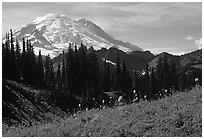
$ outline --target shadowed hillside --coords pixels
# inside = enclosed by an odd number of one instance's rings
[[[28,126],[38,123],[39,123],[50,121],[56,114],[56,117],[63,114],[60,110],[51,103],[49,103],[49,92],[47,91],[40,90],[36,90],[32,88],[14,81],[7,80],[3,80],[2,97],[2,103],[3,111],[2,109],[3,119],[3,123],[10,125],[16,125],[18,124]]]

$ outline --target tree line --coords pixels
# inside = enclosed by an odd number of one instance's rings
[[[134,98],[150,100],[157,99],[165,95],[171,95],[172,91],[183,90],[189,86],[195,85],[194,78],[187,77],[185,73],[178,77],[177,74],[178,69],[177,69],[174,60],[170,63],[168,62],[166,57],[162,58],[159,58],[157,66],[154,68],[149,68],[148,64],[142,74],[135,71],[133,76],[131,71],[126,68],[126,61],[121,62],[119,54],[117,56],[116,65],[111,73],[109,60],[104,59],[104,67],[103,69],[99,67],[99,60],[93,47],[90,47],[88,51],[87,48],[82,42],[79,48],[73,44],[69,45],[67,53],[63,52],[62,56],[63,58],[62,62],[57,64],[59,65],[55,73],[52,61],[49,55],[46,56],[44,61],[40,50],[38,56],[35,57],[34,48],[30,40],[23,38],[21,45],[18,40],[14,40],[12,30],[10,30],[10,33],[6,33],[5,41],[2,44],[2,68],[3,78],[18,81],[32,86],[37,89],[43,89],[50,90],[50,97],[53,102],[63,110],[72,110],[80,105],[82,109],[87,108],[98,107],[102,104],[102,100],[105,99],[103,92],[118,91],[122,93],[126,101],[131,103]]]

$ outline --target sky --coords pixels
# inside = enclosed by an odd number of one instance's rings
[[[2,2],[2,33],[4,34],[10,29],[17,29],[29,23],[36,18],[42,16],[52,13],[64,14],[73,19],[77,19],[84,18],[92,21],[99,26],[105,31],[113,36],[117,39],[132,43],[146,50],[150,50],[152,53],[157,54],[162,52],[166,52],[178,55],[196,50],[202,47],[202,2],[163,2],[165,3],[157,2],[147,2],[143,3],[137,2],[95,2],[97,3],[91,2],[62,2],[57,3],[51,2],[38,2],[34,3],[28,2]]]

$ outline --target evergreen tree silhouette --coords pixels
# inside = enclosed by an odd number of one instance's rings
[[[121,70],[120,61],[119,54],[118,52],[117,57],[116,67],[115,76],[115,87],[113,87],[117,90],[121,90]]]
[[[16,49],[15,53],[16,61],[16,80],[19,81],[21,77],[21,65],[22,61],[21,63],[21,57],[20,46],[17,39],[16,40]]]
[[[74,88],[73,84],[74,78],[74,55],[73,51],[71,47],[71,43],[68,49],[68,52],[66,61],[67,65],[66,63],[67,78],[67,81],[68,89],[70,92],[70,94],[73,94],[74,92]]]
[[[73,84],[74,88],[75,95],[76,94],[80,96],[80,90],[81,90],[79,86],[80,86],[80,65],[79,61],[80,63],[79,59],[79,55],[76,44],[75,43],[74,58],[74,76],[75,76]]]
[[[45,67],[44,65],[45,71],[44,80],[47,88],[48,90],[51,86],[51,84],[52,80],[50,78],[51,74],[50,76],[51,72],[51,63],[49,54],[48,54],[45,59],[45,65],[44,63]]]
[[[37,70],[38,70],[37,73],[38,81],[37,79],[38,83],[38,87],[40,88],[43,88],[44,86],[44,71],[42,59],[41,52],[41,50],[39,50],[38,62],[37,65],[38,63]]]
[[[127,81],[128,77],[127,74],[125,61],[123,61],[122,74],[122,88],[123,92],[127,94],[128,93],[128,89],[127,86],[128,88],[127,82],[128,84],[128,79]]]
[[[172,75],[171,86],[172,86],[174,90],[178,90],[178,79],[176,73],[176,68],[175,61],[172,61],[171,66],[171,75],[172,73],[171,77]]]
[[[87,49],[85,45],[84,46],[82,42],[81,44],[81,47],[79,49],[79,55],[80,71],[80,86],[79,86],[81,90],[81,94],[80,92],[82,99],[83,102],[82,103],[85,103],[85,98],[87,95],[87,75],[88,71],[87,56]],[[84,107],[83,104],[82,105],[82,107]]]
[[[23,49],[22,47],[22,52],[21,65],[21,72],[22,70],[21,80],[25,82],[26,77],[26,73],[27,69],[26,70],[27,64],[26,66],[27,62],[26,64],[27,59],[27,55],[26,52],[27,54],[26,49],[25,38],[23,38],[22,45]]]
[[[186,89],[187,85],[187,81],[185,72],[183,72],[181,80],[182,80],[182,86],[181,86],[183,91]]]
[[[15,56],[14,43],[12,29],[10,31],[10,44],[11,48],[10,55],[10,64],[9,71],[10,69],[9,79],[11,79],[15,80],[16,78],[16,61]]]
[[[144,95],[148,96],[147,97],[148,100],[150,97],[149,95],[148,97],[149,85],[149,68],[147,63],[146,66],[146,67],[144,79],[144,88],[145,86],[144,91]]]
[[[148,90],[149,95],[148,95],[150,100],[155,99],[156,99],[157,94],[158,95],[157,91],[157,87],[156,80],[154,73],[154,69],[152,68],[150,77],[149,86],[149,92]]]

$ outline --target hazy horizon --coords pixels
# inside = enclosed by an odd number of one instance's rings
[[[92,21],[99,26],[105,31],[113,36],[117,39],[129,42],[137,45],[145,50],[150,50],[152,53],[157,54],[161,52],[167,52],[173,54],[180,54],[189,52],[194,51],[202,47],[202,3],[200,2],[189,3],[185,2],[175,3],[174,2],[168,3],[161,3],[154,2],[140,3],[136,2],[132,3],[128,2],[126,3],[122,2],[118,3],[109,3],[105,2],[101,3],[94,2],[88,3],[79,2],[75,3],[74,2],[58,3],[48,3],[38,2],[34,3],[28,2],[23,2],[19,3],[15,2],[2,2],[2,32],[3,34],[11,28],[16,29],[23,26],[27,24],[33,20],[38,17],[45,16],[46,14],[53,13],[64,14],[68,16],[69,18],[74,19],[84,18]]]

